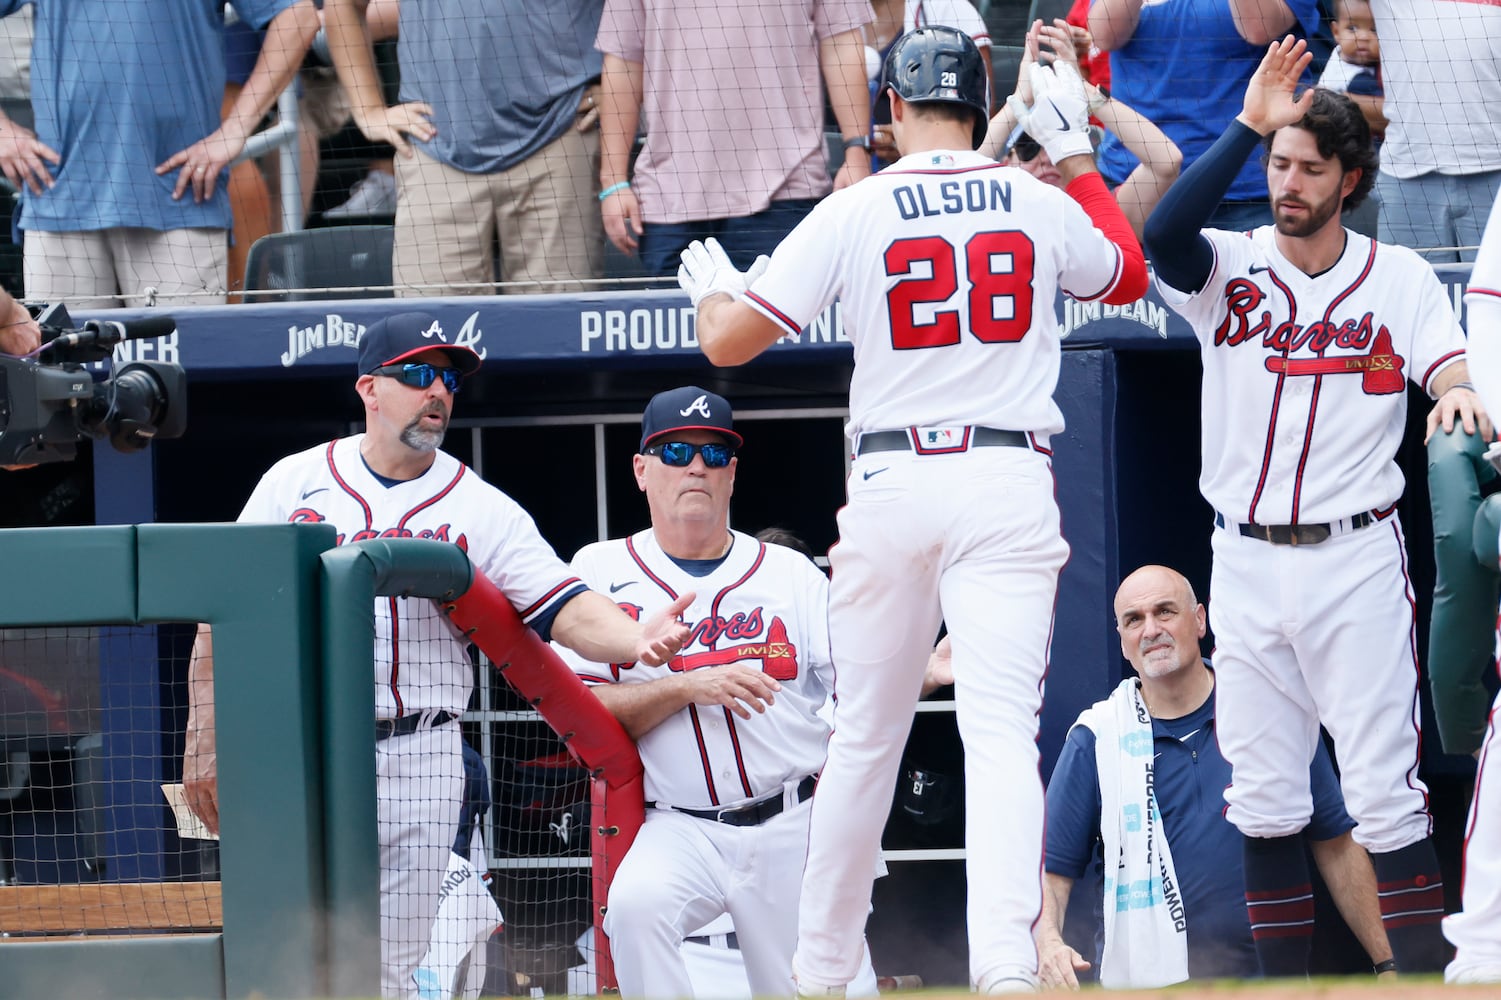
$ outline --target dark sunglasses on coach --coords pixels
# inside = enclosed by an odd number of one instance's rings
[[[702,455],[706,468],[725,468],[734,456],[736,450],[726,443],[716,442],[701,444],[694,444],[686,442],[672,441],[649,446],[644,450],[644,454],[656,456],[666,465],[674,467],[686,467],[691,464],[695,455]]]
[[[1042,150],[1039,142],[1024,132],[1019,135],[1012,148],[1021,162],[1030,162],[1035,159]]]
[[[463,380],[463,375],[457,368],[447,367],[438,367],[428,363],[404,363],[388,365],[374,369],[371,374],[394,378],[411,387],[424,389],[432,385],[439,376],[450,393],[458,393]]]

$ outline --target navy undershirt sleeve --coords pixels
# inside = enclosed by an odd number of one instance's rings
[[[1171,287],[1187,293],[1200,292],[1208,279],[1214,263],[1213,248],[1201,232],[1262,136],[1237,120],[1233,120],[1215,144],[1202,156],[1171,186],[1146,222],[1142,236],[1158,279]]]
[[[583,582],[578,582],[569,588],[546,610],[533,619],[528,625],[545,642],[550,642],[553,623],[557,615],[567,603],[575,597],[588,591],[588,587]]]

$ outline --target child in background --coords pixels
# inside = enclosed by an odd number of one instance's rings
[[[1380,78],[1380,54],[1374,19],[1368,0],[1336,0],[1332,30],[1337,46],[1318,82],[1319,87],[1348,95],[1362,111],[1378,143],[1384,135],[1387,122],[1383,112],[1383,90]]]

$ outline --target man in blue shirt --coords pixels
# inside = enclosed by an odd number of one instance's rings
[[[1243,876],[1242,836],[1223,816],[1223,790],[1230,780],[1230,767],[1217,748],[1214,715],[1215,676],[1200,657],[1199,641],[1206,633],[1206,615],[1186,578],[1165,566],[1146,566],[1129,575],[1117,591],[1114,608],[1123,653],[1137,674],[1083,715],[1069,734],[1048,786],[1043,915],[1037,931],[1042,986],[1077,986],[1077,973],[1097,964],[1105,986],[1131,988],[1166,985],[1183,979],[1305,974],[1313,921],[1280,920],[1275,899],[1257,902],[1258,927],[1251,924]],[[1349,834],[1355,823],[1346,813],[1329,756],[1321,745],[1311,768],[1315,815],[1304,833],[1342,915],[1377,965],[1392,958],[1378,907],[1375,879],[1369,858]],[[1094,964],[1085,960],[1062,939],[1063,918],[1072,886],[1092,863],[1102,867],[1106,892],[1095,908],[1101,919]]]
[[[1245,85],[1258,66],[1267,44],[1290,31],[1311,37],[1320,25],[1317,0],[1091,0],[1088,26],[1096,46],[1110,53],[1112,95],[1158,126],[1181,149],[1184,170],[1205,153],[1240,110]],[[1248,157],[1210,225],[1237,232],[1271,222],[1264,174],[1256,157]],[[1123,183],[1139,162],[1114,135],[1107,132],[1100,148],[1100,170],[1112,187]]]
[[[368,138],[395,146],[397,198],[392,275],[399,296],[467,295],[492,293],[496,258],[491,248],[498,238],[503,291],[572,292],[591,289],[602,270],[604,236],[597,199],[599,84],[603,57],[593,46],[605,0],[540,5],[526,0],[432,0],[399,4],[398,58],[401,80],[398,104],[386,107],[365,26],[370,0],[327,0],[325,10],[331,58],[350,96],[354,121]]]
[[[174,301],[195,305],[224,303],[230,212],[224,184],[227,166],[295,73],[319,24],[312,0],[231,0],[241,19],[268,32],[256,66],[228,115],[220,122],[225,80],[222,3],[209,0],[160,0],[148,5],[116,0],[36,0],[31,79],[36,133],[0,116],[0,170],[23,193],[18,225],[24,233],[24,274],[27,296],[85,308],[118,305],[117,294],[133,307]],[[15,12],[27,0],[0,0],[0,17]]]

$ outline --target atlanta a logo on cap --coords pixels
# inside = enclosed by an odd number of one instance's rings
[[[446,343],[446,337],[439,322],[435,319],[430,326],[424,331],[422,331],[421,336],[426,339],[430,339],[434,337]]]
[[[700,395],[688,406],[680,411],[680,416],[686,417],[693,413],[697,413],[705,419],[710,419],[712,418],[707,401],[706,395]]]

